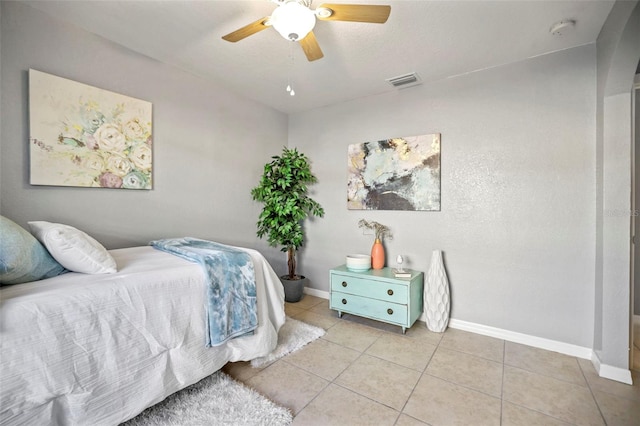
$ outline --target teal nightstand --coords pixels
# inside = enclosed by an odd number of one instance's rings
[[[365,271],[352,271],[341,265],[330,270],[330,308],[337,311],[341,318],[344,312],[400,326],[404,334],[421,315],[423,308],[423,296],[424,274],[419,271],[411,270],[411,277],[405,278],[395,278],[392,268],[387,267],[377,270],[372,269]]]

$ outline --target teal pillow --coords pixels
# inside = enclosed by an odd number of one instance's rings
[[[39,280],[59,275],[68,271],[54,259],[40,242],[27,231],[14,222],[0,215],[0,285],[17,284]]]

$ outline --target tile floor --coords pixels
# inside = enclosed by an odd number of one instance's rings
[[[279,404],[290,408],[295,416],[293,425],[395,425],[399,426],[422,425],[640,425],[640,372],[632,372],[636,385],[630,386],[598,377],[590,361],[453,329],[441,334],[428,331],[424,323],[418,322],[402,336],[400,328],[346,314],[341,319],[329,309],[327,300],[307,295],[299,303],[285,305],[288,316],[325,328],[327,332],[323,337],[261,369],[254,369],[247,363],[231,363],[224,367],[226,372]]]

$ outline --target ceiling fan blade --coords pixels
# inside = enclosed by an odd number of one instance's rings
[[[309,61],[313,61],[321,58],[324,56],[322,51],[313,32],[309,32],[307,36],[301,40],[299,42],[306,56]]]
[[[269,18],[267,17],[258,20],[237,30],[226,35],[222,37],[225,40],[231,42],[236,42],[256,33],[269,27],[265,24]]]
[[[356,22],[379,23],[385,23],[387,20],[390,14],[391,7],[387,5],[371,5],[349,4],[322,4],[317,8],[321,11],[324,9],[328,9],[332,12],[330,16],[324,18],[321,12],[316,17],[321,20],[331,20]]]

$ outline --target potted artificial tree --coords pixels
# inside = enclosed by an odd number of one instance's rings
[[[296,273],[296,251],[304,244],[304,233],[302,222],[309,216],[323,217],[324,211],[320,204],[309,197],[307,185],[315,183],[318,179],[312,174],[309,160],[306,156],[295,149],[284,147],[281,156],[272,156],[272,161],[266,164],[259,185],[251,190],[253,200],[262,202],[264,206],[257,223],[257,235],[261,238],[266,235],[269,246],[282,246],[281,251],[287,252],[288,264],[288,274],[280,277],[285,290],[285,301],[290,302],[297,302],[301,299],[307,279],[303,276]]]

